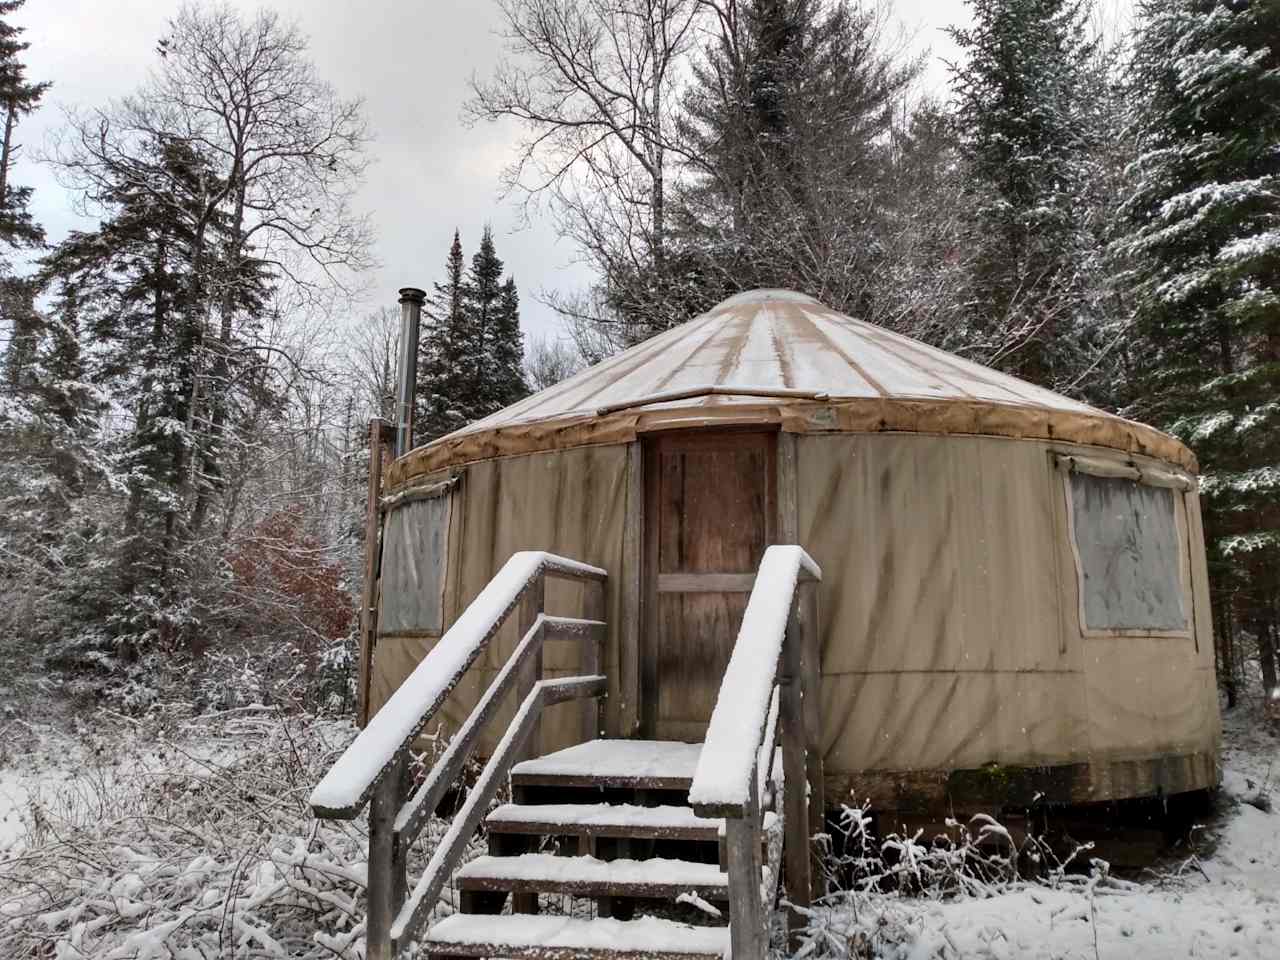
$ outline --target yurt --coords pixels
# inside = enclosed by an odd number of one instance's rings
[[[820,565],[821,737],[827,805],[868,798],[878,810],[922,813],[1045,803],[1071,804],[1191,792],[1215,785],[1220,728],[1195,456],[1177,439],[829,309],[806,294],[766,289],[737,295],[691,320],[474,424],[391,461],[381,476],[382,534],[369,639],[368,702],[375,712],[516,550],[551,551],[607,570],[604,726],[609,737],[698,742],[706,729],[761,555],[770,543],[799,544]],[[509,625],[451,695],[445,723],[465,718],[518,639]],[[540,730],[540,751],[576,742],[578,714],[550,714]],[[578,610],[582,585],[549,585],[546,609]],[[543,668],[550,677],[573,671],[576,654],[550,644]]]

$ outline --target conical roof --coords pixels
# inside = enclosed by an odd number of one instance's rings
[[[1195,458],[1177,439],[885,329],[838,313],[808,295],[782,290],[757,290],[731,297],[704,314],[587,369],[570,378],[411,453],[396,474],[405,476],[471,460],[596,443],[623,442],[646,430],[747,422],[770,422],[796,433],[905,431],[1042,438],[1097,445],[1148,455],[1195,470]]]

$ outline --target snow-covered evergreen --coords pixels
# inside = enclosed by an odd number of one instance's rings
[[[1089,0],[970,0],[973,25],[950,30],[964,57],[952,70],[952,91],[960,153],[968,186],[964,200],[971,217],[963,236],[968,278],[964,299],[965,337],[1000,367],[1047,386],[1066,388],[1079,370],[1092,323],[1088,264],[1096,245],[1085,224],[1095,171],[1095,148],[1102,135],[1095,112],[1099,90],[1097,41],[1089,33]]]
[[[1267,654],[1262,658],[1271,684],[1275,679],[1270,650],[1280,619],[1280,518],[1274,506],[1280,491],[1280,263],[1280,5],[1264,0],[1155,0],[1142,4],[1132,74],[1132,127],[1141,151],[1130,172],[1134,188],[1125,208],[1129,228],[1122,245],[1146,359],[1140,414],[1185,439],[1203,461],[1206,528],[1220,633],[1231,633],[1234,619],[1256,631]]]
[[[444,282],[436,282],[420,336],[415,424],[415,443],[424,443],[460,428],[523,398],[530,392],[523,371],[523,337],[519,324],[519,300],[514,278],[503,279],[505,265],[497,255],[491,229],[486,226],[479,246],[466,272],[460,235],[456,230],[446,262]]]

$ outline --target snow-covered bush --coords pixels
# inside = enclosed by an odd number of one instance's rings
[[[304,802],[319,771],[327,767],[352,735],[349,725],[251,707],[197,718],[172,710],[155,710],[143,722],[109,717],[96,726],[82,725],[76,737],[43,746],[42,756],[64,754],[22,812],[25,830],[7,851],[0,849],[0,957],[190,959],[216,957],[356,958],[362,955],[367,839],[362,822],[316,822]]]
[[[1080,845],[1062,859],[1046,841],[1030,834],[1020,841],[996,819],[980,813],[964,823],[948,818],[945,832],[930,836],[923,830],[875,835],[868,806],[843,805],[834,834],[823,837],[826,849],[822,860],[828,894],[803,912],[808,921],[797,957],[828,957],[852,960],[908,957],[955,957],[960,952],[942,942],[929,944],[928,915],[921,902],[993,897],[1033,885],[1052,889],[1071,888],[1091,899],[1096,888],[1123,882],[1112,880],[1106,861],[1084,858],[1091,845]]]

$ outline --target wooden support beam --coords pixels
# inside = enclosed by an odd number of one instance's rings
[[[606,632],[606,627],[583,638],[580,653],[580,674],[586,676],[603,675]],[[604,736],[604,709],[603,698],[589,698],[582,702],[581,735],[584,742]],[[583,619],[602,622],[606,619],[606,583],[602,581],[589,582],[584,585]]]
[[[810,907],[812,888],[810,849],[810,828],[807,757],[808,748],[803,705],[803,678],[802,634],[798,599],[793,604],[784,645],[780,700],[784,775],[783,801],[784,829],[784,849],[787,899],[793,905],[788,914],[788,929],[793,949],[798,946],[798,937],[806,922],[800,908]]]
[[[461,730],[456,733],[418,790],[402,807],[396,819],[395,828],[398,841],[405,844],[411,843],[435,811],[445,793],[456,780],[472,751],[529,662],[542,647],[548,635],[547,618],[543,616],[535,620],[534,624],[524,635],[509,659],[481,697]],[[592,641],[584,637],[583,643],[589,645]]]
[[[645,495],[641,442],[633,441],[627,447],[626,486],[626,510],[624,522],[622,567],[619,587],[621,591],[620,618],[614,626],[619,647],[619,669],[620,703],[612,710],[618,719],[617,736],[632,737],[640,730],[641,669],[640,654],[642,623],[647,614],[643,609],[642,579],[644,562],[644,509]]]
[[[362,728],[367,724],[370,712],[370,695],[372,660],[376,638],[376,611],[380,545],[381,513],[379,507],[384,461],[392,436],[391,424],[379,418],[372,418],[368,427],[370,457],[365,530],[365,557],[360,616],[360,635],[357,688],[357,723]]]
[[[366,955],[369,960],[395,960],[390,933],[392,924],[404,901],[406,885],[405,846],[397,843],[394,828],[394,822],[401,803],[401,793],[406,764],[401,757],[388,767],[375,787],[369,809],[368,906],[366,924]]]
[[[761,855],[759,807],[756,787],[758,770],[753,764],[748,792],[748,802],[743,816],[726,818],[725,843],[728,870],[731,953],[734,960],[764,960],[767,949],[764,907],[761,894],[763,860]]]
[[[522,638],[532,629],[545,610],[545,576],[539,573],[526,587],[519,600],[517,625],[519,634]],[[542,647],[540,643],[520,672],[517,690],[519,699],[522,703],[542,678],[543,672]],[[538,755],[541,743],[540,732],[540,721],[535,721],[533,731],[528,739],[523,759]]]
[[[798,647],[801,653],[801,683],[806,765],[809,797],[808,810],[808,828],[810,838],[825,832],[825,796],[821,698],[822,690],[821,651],[820,582],[809,580],[798,583],[799,628]],[[811,887],[813,899],[825,895],[825,876],[822,870],[819,848],[811,843]]]
[[[777,448],[777,466],[778,542],[785,544],[800,544],[798,497],[798,460],[797,439],[794,434],[783,432],[778,435]]]

